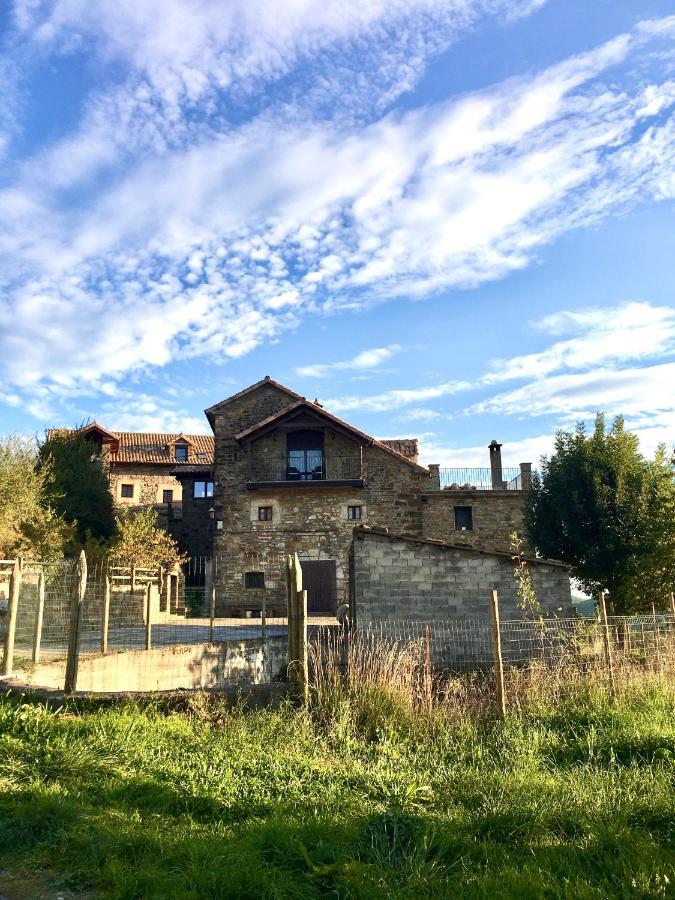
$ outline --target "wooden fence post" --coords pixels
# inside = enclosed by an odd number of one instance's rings
[[[288,657],[288,670],[290,674],[293,663],[297,656],[295,645],[295,623],[296,605],[294,593],[294,582],[292,570],[292,557],[288,555],[286,561],[287,604],[287,635]]]
[[[675,592],[670,592],[670,600],[671,614],[673,618],[673,627],[675,627]]]
[[[660,627],[657,618],[655,605],[652,601],[652,616],[656,654],[656,662],[657,670],[661,675],[662,669],[660,637]]]
[[[79,650],[82,610],[87,584],[87,563],[85,553],[82,549],[77,566],[77,582],[72,604],[70,622],[64,689],[64,693],[72,693],[76,690],[79,658]]]
[[[6,619],[2,675],[9,675],[13,669],[15,635],[18,609],[23,570],[23,559],[19,558],[15,561],[10,580],[10,589]]]
[[[297,683],[300,696],[304,703],[308,703],[309,695],[308,669],[307,628],[307,616],[308,594],[307,590],[301,590],[297,592],[298,604],[298,668],[297,666],[298,679]]]
[[[503,719],[506,714],[506,704],[504,680],[504,674],[501,643],[499,611],[499,601],[497,589],[493,589],[491,593],[491,602],[493,647],[496,682],[496,694],[499,714]]]
[[[107,653],[108,649],[109,618],[111,594],[111,585],[110,578],[106,575],[104,587],[103,605],[102,612],[101,639],[101,653]]]
[[[215,638],[215,618],[216,596],[215,583],[211,580],[210,589],[210,613],[209,636],[209,643],[213,643]]]
[[[45,594],[45,582],[44,573],[41,569],[38,576],[37,591],[37,603],[35,623],[32,660],[35,665],[40,662],[41,642],[44,612]]]
[[[152,614],[151,591],[151,581],[146,582],[145,601],[146,634],[145,643],[145,649],[148,650],[152,649]]]
[[[136,590],[136,569],[135,565],[132,565],[130,571],[130,592],[133,594]]]
[[[613,662],[612,651],[605,600],[605,592],[601,591],[599,595],[599,605],[603,636],[604,649],[609,678],[610,694],[614,700],[616,697],[616,687]]]
[[[430,645],[430,626],[427,622],[425,626],[425,666],[424,670],[425,676],[425,694],[430,711],[432,706],[432,687],[431,668]]]

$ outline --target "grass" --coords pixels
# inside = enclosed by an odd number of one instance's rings
[[[663,675],[625,682],[621,701],[611,703],[600,683],[578,683],[567,694],[556,684],[554,702],[544,680],[520,693],[517,713],[502,722],[492,718],[478,683],[439,684],[431,703],[411,661],[403,655],[364,658],[345,682],[330,666],[317,671],[311,711],[292,707],[254,712],[228,708],[216,697],[196,694],[120,704],[70,703],[54,713],[38,703],[6,696],[0,700],[0,867],[20,878],[47,878],[56,889],[109,897],[267,897],[272,898],[473,897],[668,897],[675,886],[675,690]]]

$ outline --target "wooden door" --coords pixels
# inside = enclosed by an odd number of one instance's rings
[[[307,589],[308,597],[308,615],[334,615],[336,611],[336,560],[301,560],[303,589]]]

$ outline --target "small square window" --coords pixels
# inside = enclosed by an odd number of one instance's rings
[[[252,589],[260,589],[265,587],[265,579],[264,572],[245,572],[245,588]]]
[[[350,520],[358,520],[362,519],[362,505],[355,505],[353,506],[347,506],[347,518]]]
[[[272,521],[273,517],[273,506],[258,506],[258,521],[263,521],[267,522]]]
[[[162,501],[165,505],[173,502],[173,490],[169,489],[164,489],[162,493]]]
[[[454,511],[455,529],[461,531],[473,531],[473,511],[471,506],[455,506]]]
[[[121,484],[121,498],[133,498],[134,494],[134,484]]]
[[[210,481],[195,481],[193,493],[194,498],[200,499],[213,496],[214,483]]]
[[[187,462],[188,458],[188,446],[185,444],[176,444],[174,449],[175,455],[175,460],[182,462]]]

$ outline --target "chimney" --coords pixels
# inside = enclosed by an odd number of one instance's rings
[[[440,464],[428,464],[427,467],[430,473],[430,479],[432,483],[431,490],[440,490]]]
[[[489,446],[492,489],[502,489],[504,486],[502,475],[502,470],[501,449],[502,445],[495,440],[492,440]]]

